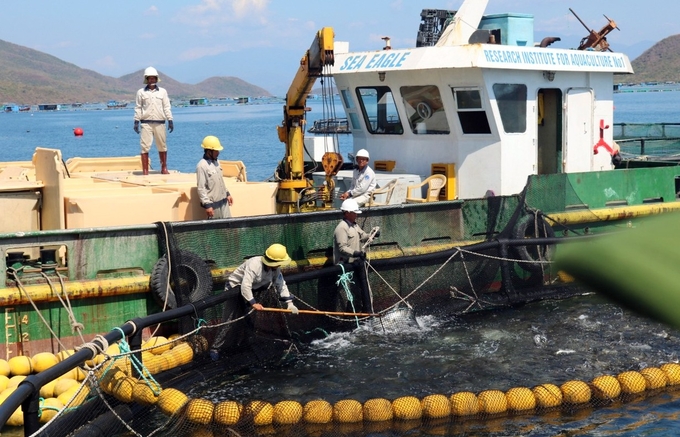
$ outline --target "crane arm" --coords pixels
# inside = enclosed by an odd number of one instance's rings
[[[289,212],[298,201],[300,192],[308,187],[308,182],[304,173],[304,136],[306,105],[308,95],[317,79],[323,76],[325,67],[334,65],[334,33],[332,27],[325,27],[318,31],[312,44],[300,61],[300,66],[288,90],[284,107],[284,117],[282,123],[278,128],[278,135],[281,142],[285,143],[286,147],[285,155],[280,167],[281,169],[277,202],[277,209],[281,212]]]

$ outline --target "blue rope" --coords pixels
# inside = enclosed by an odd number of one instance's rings
[[[125,339],[123,331],[117,327],[113,329],[119,330],[122,337],[119,344],[119,347],[121,354],[127,354],[129,357],[132,364],[156,396],[160,395],[162,389],[160,384],[156,381],[148,370],[138,358],[132,354],[129,345]],[[111,363],[107,369],[108,372],[113,363]]]
[[[354,284],[353,280],[353,272],[345,272],[344,265],[340,264],[343,273],[339,275],[339,278],[335,285],[342,285],[345,292],[347,298],[351,305],[353,312],[356,313],[356,310],[354,306],[354,299],[350,289],[350,284]],[[359,317],[355,316],[355,320],[358,328],[360,327],[358,318]]]

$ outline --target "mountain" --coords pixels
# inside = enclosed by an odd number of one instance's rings
[[[680,82],[680,33],[666,38],[658,42],[645,51],[631,62],[635,73],[632,75],[616,75],[614,81],[617,82],[638,83],[645,82],[665,82],[667,81]]]
[[[102,75],[92,70],[84,69],[50,55],[5,41],[0,40],[0,102],[15,102],[21,104],[90,102],[114,100],[134,100],[136,91],[142,87],[143,69],[118,78]],[[187,99],[193,97],[213,98],[247,96],[272,96],[267,90],[235,77],[213,77],[194,85],[181,83],[165,75],[160,70],[161,86],[165,87],[172,99]]]

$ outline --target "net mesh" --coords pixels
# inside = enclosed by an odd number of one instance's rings
[[[146,341],[137,349],[122,341],[63,379],[74,381],[43,393],[41,422],[49,422],[37,435],[159,435],[195,436],[226,435],[339,435],[389,432],[404,433],[417,428],[426,433],[454,433],[467,429],[469,421],[522,414],[568,413],[634,399],[680,384],[680,365],[672,363],[597,377],[590,380],[526,381],[526,386],[498,389],[481,386],[479,391],[444,391],[419,397],[325,400],[283,399],[252,394],[240,399],[207,399],[199,388],[222,383],[221,379],[254,365],[284,365],[296,352],[296,345],[337,329],[350,330],[366,318],[334,315],[292,316],[284,312],[245,312],[238,317],[225,317],[231,301],[153,327],[145,336]],[[431,205],[425,214],[405,214],[386,208],[367,212],[359,223],[365,230],[378,225],[386,236],[370,250],[376,254],[385,253],[398,260],[382,263],[379,256],[367,264],[376,315],[372,319],[376,328],[415,322],[410,304],[415,304],[421,314],[451,314],[488,309],[545,294],[553,297],[567,279],[550,268],[550,244],[523,247],[526,251],[483,244],[476,250],[450,247],[453,240],[483,243],[505,238],[538,238],[587,232],[582,227],[565,225],[550,216],[555,212],[579,210],[592,229],[602,222],[589,207],[601,207],[588,198],[588,188],[554,176],[550,178],[531,177],[526,194],[509,198],[490,197],[482,202],[467,202],[458,207]],[[161,256],[153,271],[151,287],[158,309],[171,309],[223,293],[225,276],[232,269],[249,257],[260,256],[264,247],[273,242],[283,242],[296,262],[286,273],[290,290],[300,308],[330,312],[352,310],[351,302],[362,299],[351,275],[347,289],[340,283],[338,274],[297,281],[292,278],[332,266],[332,233],[339,217],[330,214],[320,219],[301,215],[244,222],[220,222],[201,227],[166,223],[159,227]],[[269,308],[284,309],[273,289],[257,290],[257,301]],[[219,365],[212,361],[209,353],[220,333],[227,329],[230,342],[221,347]],[[9,425],[19,425],[21,413],[17,413]],[[461,223],[480,223],[465,227]]]

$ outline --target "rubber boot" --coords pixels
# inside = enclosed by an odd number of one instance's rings
[[[167,151],[165,152],[159,152],[159,157],[161,165],[161,174],[169,174],[167,167]]]
[[[148,153],[142,153],[141,155],[141,159],[143,175],[148,175],[149,173],[149,157]]]

